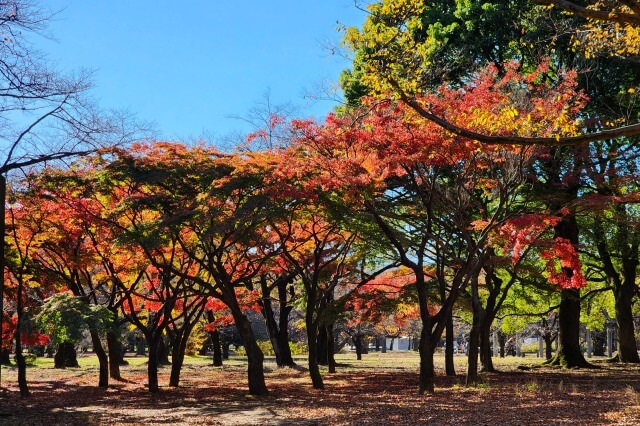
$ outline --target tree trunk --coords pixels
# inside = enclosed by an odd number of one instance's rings
[[[120,364],[122,351],[120,343],[117,336],[114,332],[110,331],[111,332],[107,332],[107,341],[109,364],[109,374],[112,379],[117,380],[122,380],[120,370]]]
[[[493,355],[491,345],[492,341],[491,336],[491,325],[494,318],[489,316],[488,312],[486,312],[481,322],[479,331],[480,359],[482,366],[482,371],[489,372],[495,372],[495,369],[492,360]]]
[[[638,354],[635,337],[634,322],[632,310],[632,301],[634,294],[635,283],[625,284],[614,292],[615,296],[615,305],[616,319],[618,326],[618,357],[620,362],[636,363],[640,363],[640,358]]]
[[[333,332],[333,323],[326,325],[327,339],[327,346],[328,368],[328,373],[336,373],[336,363],[334,353],[335,355],[335,340]]]
[[[191,327],[186,326],[181,332],[177,333],[172,350],[172,363],[170,377],[169,386],[174,387],[178,387],[179,385],[181,369],[183,365],[188,339],[191,333]]]
[[[286,281],[282,280],[277,286],[278,290],[279,314],[278,323],[276,323],[275,316],[272,305],[271,298],[267,297],[270,293],[265,280],[261,281],[263,296],[262,302],[263,306],[262,314],[265,319],[267,331],[275,354],[278,367],[291,367],[296,365],[293,359],[289,345],[288,328],[288,318],[292,307],[287,305]]]
[[[478,375],[478,357],[479,353],[478,349],[480,342],[480,335],[482,324],[486,314],[479,299],[478,288],[478,277],[474,276],[471,281],[471,301],[473,317],[469,340],[468,355],[468,361],[466,381],[467,386],[477,383],[479,378]]]
[[[550,332],[545,332],[543,336],[543,339],[545,343],[545,354],[546,360],[551,360],[552,358],[552,350],[553,350],[552,346],[553,342],[552,335]]]
[[[16,350],[15,359],[18,369],[18,383],[21,397],[29,396],[30,394],[28,387],[26,376],[26,362],[25,358],[22,353],[22,347],[20,333],[18,328],[15,334],[15,342]]]
[[[480,332],[481,313],[476,310],[475,304],[474,303],[473,322],[470,333],[468,345],[468,362],[466,380],[466,385],[471,385],[478,382],[478,351]]]
[[[147,341],[149,348],[149,352],[147,368],[148,372],[148,391],[151,393],[155,393],[159,392],[158,376],[159,356],[158,351],[159,341],[162,338],[155,340],[148,339]]]
[[[227,341],[224,341],[222,344],[222,357],[224,360],[228,360],[229,358],[229,347],[231,343]]]
[[[23,313],[23,302],[22,298],[23,288],[23,284],[20,280],[17,290],[17,319],[16,330],[14,334],[16,352],[15,359],[18,369],[18,383],[21,397],[29,396],[30,393],[28,387],[26,376],[26,361],[22,352],[23,351],[22,347],[20,331],[22,327],[21,328]],[[0,181],[4,181],[1,178]]]
[[[217,329],[210,334],[213,350],[213,366],[223,366],[223,358],[221,342],[220,335],[219,331]]]
[[[1,350],[0,351],[0,364],[3,365],[9,365],[11,364],[10,357],[10,350],[8,349],[3,349]]]
[[[317,335],[317,361],[319,365],[328,365],[328,341],[326,328],[320,325]]]
[[[262,308],[261,313],[264,319],[268,336],[275,355],[277,367],[281,367],[283,366],[281,358],[281,350],[278,338],[278,325],[276,322],[270,295],[270,290],[264,275],[261,279],[261,284],[262,298],[260,302]]]
[[[90,330],[91,337],[94,351],[98,359],[99,363],[99,382],[98,386],[104,388],[108,388],[109,376],[109,366],[108,357],[102,345],[99,334],[96,330]]]
[[[432,394],[435,392],[434,385],[434,348],[431,344],[431,340],[432,318],[430,317],[426,322],[423,318],[421,336],[419,343],[420,362],[419,383],[419,394],[429,393]]]
[[[362,335],[359,330],[359,326],[358,325],[358,330],[354,338],[355,349],[356,351],[356,356],[357,360],[362,360],[362,343],[363,345],[362,339]]]
[[[318,355],[317,332],[312,324],[310,328],[307,324],[308,348],[308,366],[313,388],[316,389],[324,389],[323,379],[320,373],[318,361]]]
[[[169,360],[169,350],[167,346],[163,337],[161,336],[158,341],[157,353],[158,359],[158,363],[160,366],[171,365],[171,363]]]
[[[296,367],[296,363],[294,362],[289,344],[289,334],[288,330],[290,314],[293,308],[287,304],[287,281],[279,282],[278,287],[279,314],[278,333],[277,337],[280,349],[282,366]]]
[[[446,347],[445,348],[445,370],[447,376],[455,376],[454,353],[454,335],[453,314],[452,310],[447,317],[446,323],[445,334]]]
[[[586,368],[593,367],[586,360],[583,355],[579,344],[580,328],[580,297],[579,290],[571,289],[563,289],[561,292],[561,301],[559,309],[559,326],[560,326],[558,350],[554,358],[547,362],[550,365],[558,365],[567,368]]]
[[[264,356],[258,345],[250,323],[246,316],[241,311],[239,305],[232,303],[230,307],[238,331],[242,338],[248,361],[248,379],[249,393],[252,395],[268,395],[268,390],[265,381],[263,368]]]
[[[145,344],[145,340],[142,338],[138,338],[136,346],[136,355],[138,355],[142,356],[146,355]]]
[[[56,353],[54,357],[54,368],[61,369],[68,367],[79,367],[75,347],[73,343],[69,342],[65,342],[58,345]]]

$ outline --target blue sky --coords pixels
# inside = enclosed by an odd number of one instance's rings
[[[352,0],[309,1],[305,0],[247,1],[198,0],[180,2],[160,0],[68,0],[43,2],[53,10],[60,10],[48,29],[55,40],[39,39],[36,43],[63,72],[86,68],[95,70],[93,95],[104,108],[129,109],[142,119],[155,122],[162,138],[175,140],[194,138],[204,134],[224,135],[236,130],[244,130],[243,123],[228,116],[245,114],[270,90],[271,101],[276,104],[291,102],[301,107],[299,116],[324,116],[335,104],[331,102],[314,102],[304,98],[305,93],[316,91],[315,87],[324,81],[337,81],[340,71],[350,64],[343,56],[331,55],[326,46],[339,41],[337,22],[350,26],[360,25],[364,18],[363,12],[355,8]]]

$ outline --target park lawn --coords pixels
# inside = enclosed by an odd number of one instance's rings
[[[325,376],[326,390],[312,390],[306,369],[277,368],[272,358],[266,358],[265,367],[270,396],[252,397],[246,393],[245,359],[233,356],[222,368],[212,366],[208,357],[188,357],[183,368],[180,388],[167,388],[170,367],[161,367],[159,377],[162,390],[157,396],[145,393],[145,357],[128,357],[129,365],[121,367],[124,381],[113,381],[107,390],[97,389],[97,361],[93,355],[79,357],[81,369],[54,370],[50,359],[38,359],[35,366],[27,371],[33,396],[21,399],[17,394],[16,369],[4,367],[2,371],[3,393],[0,399],[0,413],[11,414],[0,419],[2,425],[63,424],[80,425],[103,424],[143,425],[150,424],[206,425],[211,424],[332,424],[437,424],[512,425],[587,424],[591,425],[620,424],[640,424],[640,369],[636,366],[597,362],[598,369],[569,371],[537,366],[542,362],[537,358],[496,358],[495,363],[500,373],[482,375],[483,382],[471,388],[464,386],[465,356],[455,356],[457,377],[444,377],[444,358],[440,355],[436,357],[437,378],[435,395],[417,395],[418,353],[394,351],[385,354],[369,353],[358,362],[353,353],[338,354],[338,373]],[[295,360],[303,366],[305,361],[302,355]],[[518,366],[525,364],[529,369],[519,371]]]

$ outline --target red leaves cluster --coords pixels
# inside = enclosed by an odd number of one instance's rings
[[[577,252],[574,246],[569,240],[562,238],[555,238],[550,249],[541,251],[541,256],[547,263],[546,268],[549,282],[553,283],[564,289],[580,289],[586,285],[586,279],[581,271],[581,263]]]

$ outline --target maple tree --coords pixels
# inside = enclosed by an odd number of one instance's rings
[[[326,190],[341,185],[346,186],[345,194],[355,199],[384,236],[401,264],[411,269],[415,277],[423,329],[420,341],[422,358],[420,390],[432,392],[433,374],[432,356],[451,310],[461,291],[475,279],[492,255],[488,237],[499,230],[514,215],[527,210],[526,204],[519,202],[526,183],[525,175],[539,151],[515,147],[509,150],[486,148],[472,140],[457,138],[430,124],[403,103],[373,102],[367,106],[371,112],[354,126],[350,117],[330,116],[323,127],[306,124],[304,154],[312,150],[320,157],[316,165],[320,170],[309,182]],[[571,117],[581,106],[580,95],[573,92],[575,75],[567,74],[563,83],[553,86],[534,84],[537,78],[549,69],[543,63],[534,73],[524,76],[511,67],[502,78],[497,78],[495,68],[490,68],[479,74],[474,82],[459,90],[443,85],[436,95],[423,95],[426,102],[443,111],[455,110],[457,117],[478,128],[496,126],[505,129],[527,129],[531,132],[554,132],[577,125],[578,121]],[[518,81],[525,81],[533,101],[528,107],[511,101],[509,88],[518,87]],[[567,285],[566,276],[580,277],[578,264],[563,265],[565,269],[554,273],[559,285]],[[572,246],[563,254],[561,240],[555,240],[554,255],[568,259],[574,254]],[[440,294],[440,305],[430,306],[429,300]],[[548,117],[552,109],[562,118],[555,122]],[[530,119],[537,124],[527,126]]]

